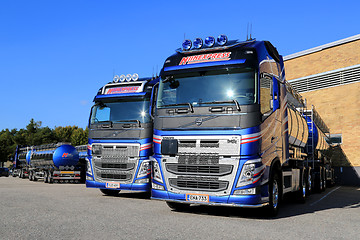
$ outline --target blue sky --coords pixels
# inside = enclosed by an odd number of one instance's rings
[[[155,71],[159,72],[165,59],[181,46],[184,36],[192,40],[197,37],[216,36],[224,33],[231,39],[246,39],[248,22],[252,24],[252,36],[259,40],[270,40],[284,56],[355,35],[359,34],[360,19],[359,15],[360,1],[332,1],[270,1],[214,0],[200,1],[168,1],[74,0],[23,0],[1,0],[0,5],[0,129],[24,128],[32,118],[49,127],[74,125],[86,127],[93,98],[99,88],[111,80],[114,74],[138,73],[141,77],[152,76]]]

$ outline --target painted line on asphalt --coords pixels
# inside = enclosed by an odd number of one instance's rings
[[[316,204],[321,201],[332,193],[342,187],[340,186],[335,189],[331,191],[320,199],[309,205],[312,206]]]

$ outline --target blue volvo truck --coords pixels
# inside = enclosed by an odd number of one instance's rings
[[[192,204],[221,205],[254,208],[263,207],[271,215],[277,214],[280,202],[284,193],[294,193],[302,203],[314,184],[316,175],[315,169],[310,168],[310,149],[317,146],[308,144],[309,132],[308,124],[305,118],[306,112],[306,104],[302,97],[286,82],[283,59],[274,46],[269,41],[257,41],[253,39],[245,41],[234,40],[230,42],[225,35],[220,35],[217,39],[210,37],[184,41],[182,47],[166,60],[160,74],[161,79],[157,88],[156,107],[152,113],[154,120],[154,155],[152,165],[152,199],[165,200],[169,207],[178,210],[187,208]],[[316,151],[320,155],[328,150],[328,146]]]
[[[94,99],[95,103],[91,110],[89,122],[89,135],[86,178],[86,186],[92,188],[99,188],[102,193],[106,195],[116,195],[122,190],[141,191],[150,192],[150,173],[151,169],[149,157],[153,154],[152,145],[153,124],[149,112],[152,106],[152,97],[153,86],[158,82],[158,78],[139,78],[137,74],[129,74],[114,77],[113,81],[107,84],[100,89]]]

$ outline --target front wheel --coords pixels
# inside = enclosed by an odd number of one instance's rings
[[[166,202],[169,207],[174,210],[178,211],[182,211],[187,210],[190,206],[189,204],[174,202],[167,202],[169,201]]]
[[[279,206],[279,202],[281,198],[281,189],[280,191],[281,183],[280,178],[278,173],[276,172],[274,173],[273,173],[270,179],[269,186],[269,205],[267,208],[267,212],[269,216],[276,216],[278,213]]]
[[[119,194],[120,190],[116,190],[104,189],[100,189],[101,192],[106,195],[111,196],[117,196]]]

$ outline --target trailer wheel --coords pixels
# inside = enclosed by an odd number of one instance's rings
[[[104,189],[100,189],[101,192],[106,195],[111,196],[118,196],[118,195],[120,191],[121,190],[116,190]]]
[[[312,191],[312,187],[313,183],[312,180],[312,176],[311,169],[309,168],[307,168],[306,173],[307,178],[306,185],[306,196],[310,196],[310,195]]]
[[[190,204],[175,202],[171,202],[167,201],[166,203],[172,210],[179,211],[184,211],[188,209],[189,209],[190,205]]]
[[[326,168],[324,167],[322,172],[323,178],[322,177],[323,181],[323,189],[322,189],[324,192],[327,186],[327,184],[325,183],[327,183]]]
[[[324,183],[323,180],[322,167],[319,167],[319,170],[315,172],[315,183],[316,191],[320,193],[321,192],[322,192],[324,187],[323,186]]]
[[[46,170],[44,173],[44,183],[48,183],[48,173]]]
[[[279,207],[279,202],[281,198],[281,182],[278,173],[274,171],[271,176],[270,178],[269,187],[269,206],[267,206],[267,214],[272,217],[277,215]]]
[[[300,184],[299,189],[296,193],[296,198],[299,203],[305,203],[306,201],[307,183],[306,185],[307,178],[305,169],[304,168],[300,170]]]

